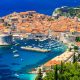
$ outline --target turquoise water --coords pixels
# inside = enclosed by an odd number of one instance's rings
[[[18,76],[18,78],[26,80],[35,80],[35,79],[37,75],[38,74],[22,74]]]
[[[1,78],[0,80],[9,80],[10,77],[10,80],[23,80],[25,79],[21,79],[17,77],[18,79],[13,78],[13,75],[11,78],[11,75],[18,74],[24,74],[24,76],[26,76],[28,79],[26,80],[31,80],[30,77],[30,75],[32,76],[32,74],[28,74],[25,75],[25,73],[26,73],[32,69],[41,65],[53,58],[58,55],[62,53],[66,50],[66,46],[58,41],[54,40],[51,40],[49,39],[42,42],[42,41],[29,40],[25,39],[24,40],[16,39],[15,38],[14,45],[7,47],[0,47],[0,74]],[[44,53],[31,51],[23,50],[20,48],[22,46],[27,46],[38,47],[46,49],[51,49],[51,52]],[[17,55],[19,56],[15,57],[16,53]],[[18,44],[20,45],[15,45]],[[34,74],[33,75],[34,77]]]

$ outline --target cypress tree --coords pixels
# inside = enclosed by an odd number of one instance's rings
[[[63,72],[63,62],[61,61],[60,73],[61,75]]]
[[[75,53],[74,51],[73,59],[73,63],[75,63],[76,62],[76,58]]]
[[[38,75],[35,80],[42,80],[42,74],[41,69],[39,69],[38,74]]]
[[[58,69],[56,64],[55,69],[55,77],[54,75],[55,79],[56,80],[58,80]]]

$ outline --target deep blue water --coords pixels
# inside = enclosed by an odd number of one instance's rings
[[[15,73],[21,74],[25,73],[26,71],[26,73],[33,68],[34,68],[42,64],[43,64],[54,57],[62,53],[66,50],[66,46],[63,44],[55,40],[51,40],[49,39],[45,41],[41,42],[42,41],[29,40],[25,40],[27,39],[21,40],[17,39],[14,41],[14,45],[7,47],[3,46],[5,47],[0,47],[0,75],[1,79],[0,80],[19,80],[14,77],[11,75],[17,74]],[[30,51],[22,50],[20,47],[23,46],[30,46],[34,47],[34,46],[36,47],[51,49],[51,52],[45,53]],[[17,57],[13,56],[16,54],[20,55]],[[30,80],[29,78],[31,78],[27,75],[29,74],[25,74],[28,76],[28,79],[26,80]],[[20,45],[15,45],[18,43]],[[22,78],[21,80],[23,80]],[[8,79],[9,78],[11,79]]]
[[[71,7],[76,6],[80,6],[80,0],[1,0],[0,3],[0,16],[3,16],[11,13],[15,11],[19,12],[23,11],[32,10],[38,11],[37,12],[49,15],[51,15],[54,9],[58,7],[65,6],[73,6]]]

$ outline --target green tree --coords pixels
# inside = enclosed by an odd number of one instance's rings
[[[55,76],[55,80],[58,80],[58,68],[56,64],[55,68],[54,72],[55,70],[54,78]]]
[[[73,76],[75,77],[70,77],[70,80],[80,80],[80,78],[77,76]]]
[[[75,53],[74,51],[73,59],[73,63],[75,63],[76,62],[76,58]]]
[[[38,75],[35,80],[44,80],[42,79],[42,75],[41,68],[40,70],[39,68]]]
[[[47,72],[46,75],[43,80],[56,80],[54,78],[54,74],[53,70],[51,70]]]
[[[80,37],[76,37],[75,41],[78,42],[80,42]]]
[[[74,52],[79,54],[78,55],[77,57],[76,55],[76,60],[79,59],[80,55],[78,51],[79,49],[79,47],[78,46],[74,46]]]
[[[60,72],[61,75],[63,72],[63,62],[61,60]]]
[[[78,46],[74,46],[74,51],[76,51],[77,52],[79,48]]]

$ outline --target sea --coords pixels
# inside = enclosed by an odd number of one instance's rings
[[[62,43],[56,40],[46,39],[48,40],[42,41],[31,39],[16,39],[13,41],[13,45],[9,46],[0,46],[0,80],[34,80],[34,78],[35,78],[37,74],[31,74],[27,72],[29,72],[35,68],[40,66],[41,65],[42,65],[53,58],[61,54],[65,51],[66,51],[67,47],[68,46],[66,46]],[[21,49],[22,46],[29,46],[37,48],[48,49],[51,51],[49,52],[44,52],[46,53],[31,51]]]
[[[38,12],[39,13],[45,14],[48,15],[52,15],[52,12],[56,9],[54,8],[65,6],[73,7],[80,6],[80,0],[1,0],[0,3],[0,17],[7,15],[14,12],[20,12],[29,11],[33,10]]]

